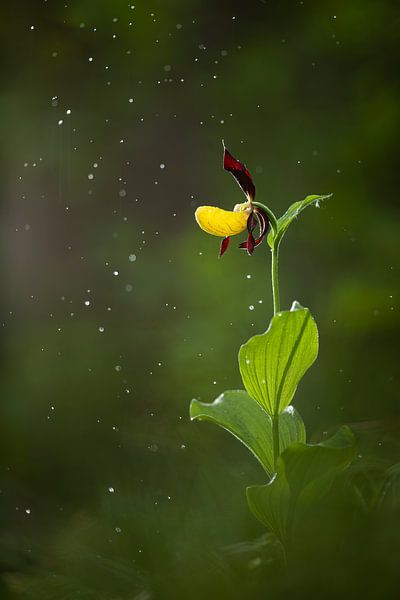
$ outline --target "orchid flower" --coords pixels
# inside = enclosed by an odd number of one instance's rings
[[[245,165],[233,157],[224,145],[223,168],[231,173],[247,198],[246,202],[235,205],[231,211],[211,206],[199,206],[195,213],[196,220],[201,229],[210,234],[223,238],[221,243],[219,256],[223,255],[228,248],[231,236],[239,234],[247,229],[247,240],[239,244],[239,248],[246,249],[248,254],[252,255],[254,248],[260,244],[267,233],[269,225],[269,219],[265,211],[258,205],[254,205],[255,187],[251,176]],[[259,235],[255,240],[253,233],[257,226],[259,227]]]

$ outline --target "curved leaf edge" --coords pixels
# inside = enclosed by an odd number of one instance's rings
[[[253,455],[259,462],[270,478],[274,477],[274,471],[272,462],[273,452],[272,445],[268,450],[271,455],[271,460],[269,461],[255,450],[248,442],[237,434],[232,428],[221,422],[218,418],[211,415],[208,411],[224,401],[224,396],[232,393],[241,395],[253,403],[262,416],[266,421],[266,426],[270,427],[272,432],[272,420],[270,416],[257,401],[256,401],[244,390],[235,389],[237,390],[227,390],[219,395],[213,402],[209,403],[202,402],[196,399],[192,399],[189,410],[190,420],[208,421],[217,425],[227,431],[242,443]],[[289,406],[279,415],[282,420],[280,431],[280,435],[284,439],[280,439],[280,443],[285,443],[283,431],[289,434],[289,439],[294,430],[290,431],[289,420],[296,419],[295,426],[296,434],[299,440],[291,442],[285,446],[284,450],[294,443],[306,443],[306,431],[304,422],[299,412],[292,406]]]
[[[204,408],[208,408],[214,406],[222,401],[224,395],[230,393],[230,392],[246,394],[252,401],[256,403],[258,408],[264,413],[266,419],[271,420],[270,416],[268,414],[245,390],[236,389],[234,390],[227,390],[219,395],[214,401],[210,403],[202,402],[196,399],[192,399],[189,409],[190,420],[207,421],[217,425],[232,435],[248,449],[261,465],[269,477],[273,476],[270,468],[265,463],[263,459],[252,447],[236,434],[232,429],[225,426],[216,418],[214,418],[210,415],[204,412]]]
[[[320,480],[324,479],[331,474],[333,476],[332,483],[335,475],[347,469],[352,463],[356,457],[356,437],[348,426],[344,425],[332,436],[328,440],[324,440],[316,444],[307,444],[300,442],[295,442],[289,445],[282,453],[279,457],[277,463],[277,472],[274,476],[267,484],[259,485],[254,485],[246,487],[246,496],[249,508],[255,517],[265,526],[273,531],[284,544],[289,518],[289,513],[282,515],[284,519],[279,520],[278,514],[269,514],[263,510],[259,510],[257,499],[262,495],[270,504],[273,500],[271,495],[275,492],[280,497],[280,501],[276,513],[282,510],[286,501],[288,508],[290,503],[297,500],[292,498],[292,491],[286,477],[286,471],[285,458],[292,452],[296,450],[296,447],[301,448],[305,447],[310,448],[320,447],[334,451],[349,449],[349,456],[343,463],[329,469],[325,475],[311,480],[306,483],[298,494],[298,498],[308,488]]]

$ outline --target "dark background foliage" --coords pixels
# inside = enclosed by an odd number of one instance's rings
[[[282,308],[296,299],[312,310],[319,326],[321,346],[318,362],[300,385],[295,401],[313,442],[347,422],[359,436],[361,458],[385,467],[399,460],[398,346],[399,324],[398,164],[399,110],[399,3],[367,0],[334,1],[222,0],[96,0],[25,0],[1,5],[1,326],[1,542],[2,598],[133,600],[196,598],[277,598],[324,589],[334,597],[349,595],[366,579],[364,593],[385,598],[396,589],[399,512],[350,519],[347,514],[330,512],[309,528],[298,548],[302,555],[285,574],[280,571],[276,545],[246,508],[245,485],[264,482],[263,473],[248,452],[226,433],[208,424],[189,423],[188,406],[192,396],[209,402],[225,389],[241,387],[236,357],[239,344],[267,327],[272,312],[268,253],[259,248],[251,259],[232,246],[223,260],[217,261],[218,240],[199,231],[192,216],[199,203],[230,208],[242,199],[239,188],[222,169],[222,137],[234,155],[247,163],[255,179],[258,199],[281,214],[289,204],[309,194],[333,192],[334,197],[319,210],[309,209],[290,230],[281,249]]]

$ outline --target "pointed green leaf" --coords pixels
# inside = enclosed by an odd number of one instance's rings
[[[303,514],[326,495],[339,472],[343,470],[351,463],[355,456],[355,438],[348,427],[342,427],[333,437],[319,444],[311,445],[300,443],[295,443],[286,448],[277,460],[277,474],[269,484],[261,486],[254,486],[247,488],[247,497],[250,508],[257,518],[265,525],[274,531],[277,536],[283,541],[289,536],[295,525],[296,520],[301,520]]]
[[[231,390],[223,393],[211,404],[203,403],[193,399],[190,406],[190,419],[208,420],[219,425],[234,435],[251,451],[265,469],[270,477],[273,473],[273,456],[272,421],[269,415],[243,390]],[[305,428],[301,416],[292,407],[288,407],[280,416],[279,421],[280,447],[282,452],[291,442],[305,442]]]
[[[283,311],[274,316],[267,331],[263,334],[254,336],[239,349],[239,365],[243,382],[248,393],[271,415],[280,413],[290,404],[300,380],[316,359],[318,352],[318,330],[309,310],[294,302],[290,311]]]
[[[311,205],[315,205],[318,206],[320,202],[330,198],[332,194],[326,195],[310,195],[300,201],[293,203],[283,215],[278,220],[277,224],[278,228],[276,234],[274,235],[272,229],[268,236],[268,243],[271,248],[275,245],[279,244],[289,226],[305,208]]]

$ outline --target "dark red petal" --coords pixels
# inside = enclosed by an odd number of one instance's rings
[[[239,244],[239,248],[247,250],[248,254],[252,255],[256,244],[252,234],[249,234],[247,240]]]
[[[221,241],[219,256],[220,257],[225,253],[228,248],[230,240],[230,236],[226,236],[228,237],[223,238],[222,243]]]
[[[267,215],[263,211],[256,207],[254,207],[253,212],[249,216],[247,223],[248,236],[247,240],[239,245],[239,248],[246,249],[249,255],[252,255],[255,247],[257,247],[262,241],[266,234],[268,230],[269,222]],[[260,230],[259,237],[255,240],[253,236],[253,231],[258,223]]]
[[[254,215],[253,211],[252,211],[249,216],[247,220],[247,229],[250,234],[255,228],[257,224],[257,220],[255,216]]]
[[[249,200],[253,200],[255,197],[256,190],[250,174],[244,164],[240,162],[231,155],[224,145],[224,160],[223,158],[224,169],[230,172],[233,176],[239,185],[246,196]]]
[[[252,211],[248,217],[247,224],[248,235],[247,242],[247,251],[249,255],[252,255],[255,245],[255,241],[253,235],[253,231],[255,228],[258,222]]]
[[[261,210],[256,207],[255,206],[254,211],[258,220],[260,228],[260,232],[259,236],[255,241],[255,246],[258,246],[261,242],[265,236],[268,230],[269,222],[269,220],[266,214]]]
[[[264,212],[258,211],[257,210],[256,216],[259,222],[260,228],[260,236],[261,238],[265,236],[267,232],[269,225],[269,220],[267,216]]]
[[[253,254],[254,249],[255,245],[255,241],[253,236],[252,233],[250,233],[248,234],[247,245],[247,251],[250,256]]]

